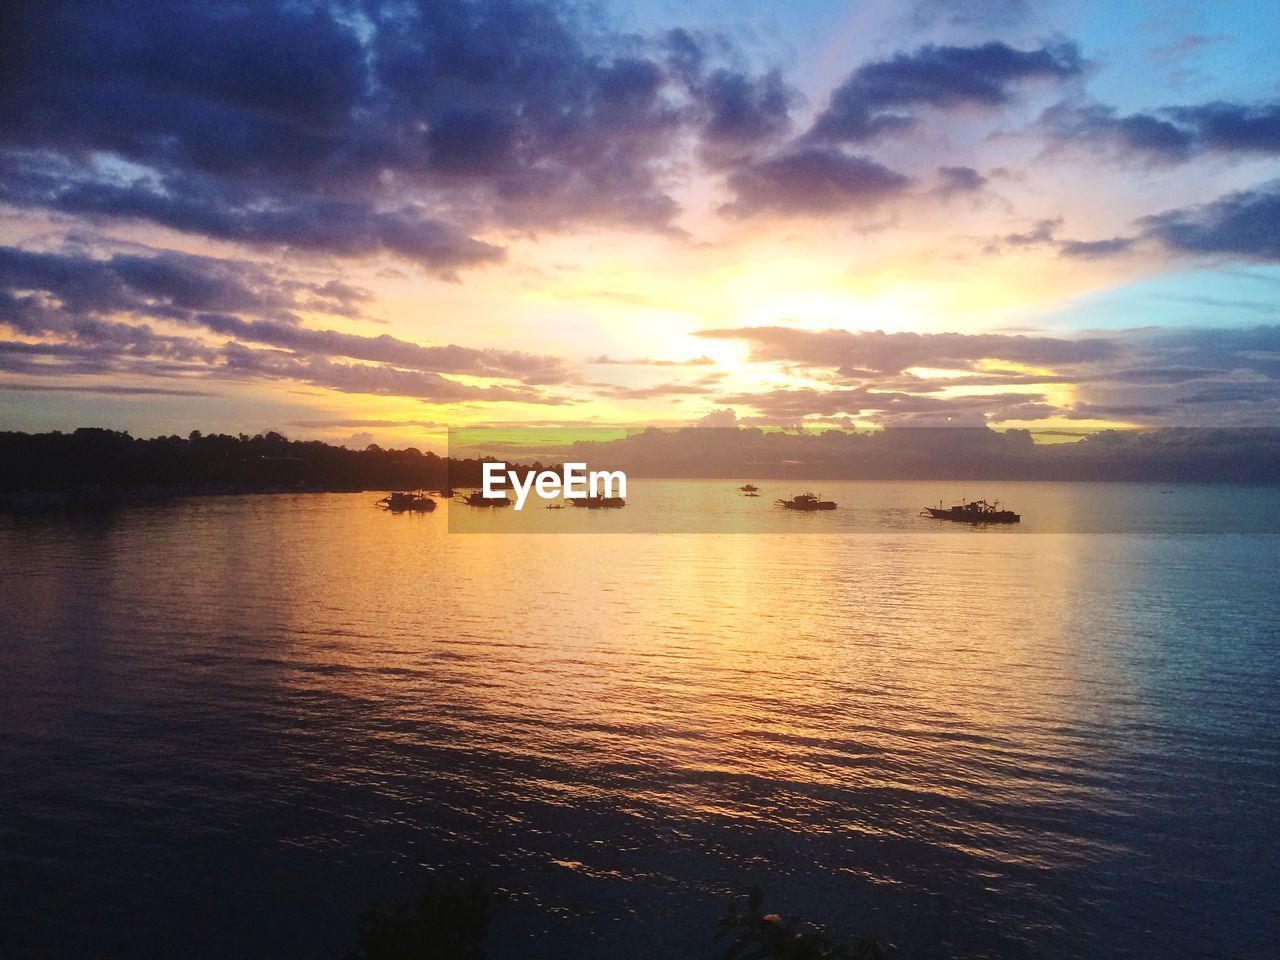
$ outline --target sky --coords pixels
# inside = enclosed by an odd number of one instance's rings
[[[1028,430],[1043,440],[1119,427],[1278,425],[1280,410],[1280,5],[1264,2],[767,2],[546,3],[531,1],[4,4],[0,18],[0,429],[120,428],[140,435],[266,431],[344,443],[440,449],[446,426],[736,424],[820,429],[946,424]]]

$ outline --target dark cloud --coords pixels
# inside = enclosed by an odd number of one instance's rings
[[[1206,255],[1221,255],[1266,262],[1280,262],[1280,186],[1273,184],[1263,188],[1235,193],[1201,206],[1169,211],[1141,219],[1139,223],[1145,236],[1157,240],[1173,252]]]
[[[989,181],[972,167],[960,166],[942,166],[937,169],[938,185],[933,192],[945,200],[957,195],[981,191]]]
[[[1094,259],[1107,257],[1128,252],[1135,242],[1133,238],[1121,237],[1114,237],[1109,239],[1093,241],[1075,241],[1071,240],[1063,241],[1059,246],[1059,252],[1061,256],[1074,259]]]
[[[1111,146],[1122,152],[1132,152],[1165,162],[1182,162],[1192,155],[1195,145],[1194,134],[1169,120],[1146,114],[1121,115],[1113,108],[1097,104],[1082,106],[1067,104],[1059,104],[1045,110],[1040,119],[1041,124],[1057,141]]]
[[[1036,246],[1051,242],[1062,223],[1062,217],[1038,220],[1028,231],[1011,233],[1001,237],[999,243],[1004,246],[1019,247]]]
[[[866,157],[852,156],[831,148],[806,147],[742,166],[729,175],[728,182],[735,198],[721,208],[725,213],[740,217],[765,212],[806,215],[827,215],[872,208],[906,191],[913,182],[910,178]]]
[[[724,165],[738,161],[781,137],[789,131],[792,122],[790,112],[800,99],[799,94],[787,85],[777,70],[756,78],[738,71],[721,69],[713,72],[695,88],[706,117],[702,131],[704,158],[714,165]]]
[[[39,342],[12,341],[0,343],[0,370],[38,376],[126,374],[133,376],[291,380],[340,391],[405,396],[432,402],[559,402],[535,385],[565,381],[567,369],[555,358],[512,350],[419,344],[386,335],[371,337],[305,326],[294,310],[319,309],[358,316],[365,292],[337,281],[310,284],[250,262],[221,260],[166,251],[93,257],[81,252],[49,253],[0,246],[0,326]],[[445,375],[463,375],[509,382],[482,386],[463,383]],[[192,328],[196,335],[177,335],[158,331],[153,324]]]
[[[1250,106],[1220,102],[1214,102],[1200,106],[1172,108],[1172,112],[1177,120],[1194,128],[1202,145],[1214,149],[1271,154],[1280,153],[1280,104],[1266,104]]]
[[[17,207],[38,207],[81,216],[90,220],[146,220],[180,231],[257,247],[287,248],[352,257],[389,254],[412,260],[452,280],[458,269],[502,261],[504,248],[471,238],[456,227],[428,215],[423,207],[411,204],[388,210],[375,209],[369,202],[331,197],[302,197],[280,193],[269,195],[221,183],[209,177],[177,174],[120,183],[105,181],[80,167],[25,156],[0,160],[0,201]]]
[[[53,209],[91,218],[139,220],[234,242],[356,256],[387,253],[445,272],[495,261],[503,250],[471,236],[488,225],[541,228],[593,221],[667,231],[678,208],[661,183],[674,143],[691,130],[715,144],[761,140],[785,131],[792,94],[776,73],[759,77],[721,69],[691,34],[651,41],[579,32],[557,5],[536,0],[371,0],[357,9],[281,2],[237,4],[127,0],[107,8],[90,0],[59,0],[43,5],[4,4],[0,16],[6,54],[0,70],[0,199],[12,205]]]
[[[144,256],[118,253],[102,260],[82,254],[43,253],[0,246],[0,321],[28,335],[60,334],[100,338],[105,327],[98,318],[113,313],[192,326],[225,337],[319,356],[342,357],[428,371],[544,382],[562,379],[566,372],[558,359],[518,351],[468,348],[455,345],[425,346],[383,334],[374,337],[304,327],[290,311],[327,302],[349,309],[353,291],[342,284],[305,284],[274,276],[257,264],[167,252]]]
[[[852,332],[838,329],[815,331],[776,326],[702,330],[695,335],[707,338],[741,340],[749,343],[752,361],[792,363],[802,367],[858,368],[879,373],[897,373],[916,366],[950,369],[971,369],[977,361],[993,359],[1044,365],[1085,363],[1108,358],[1117,351],[1114,343],[1100,338],[1070,339],[1001,334],[919,333]]]
[[[1162,405],[1138,404],[1108,404],[1078,403],[1061,412],[1066,419],[1079,420],[1124,420],[1157,418],[1168,414],[1169,407]]]
[[[861,142],[914,125],[916,117],[908,110],[920,107],[946,109],[966,105],[999,106],[1010,101],[1015,85],[1026,80],[1063,80],[1080,75],[1083,66],[1076,46],[1064,44],[1023,51],[997,41],[974,47],[930,46],[858,67],[832,94],[829,105],[819,114],[807,136],[814,140],[833,143]]]
[[[1041,125],[1058,141],[1108,147],[1122,156],[1132,156],[1163,163],[1181,163],[1207,151],[1270,155],[1280,154],[1280,104],[1244,105],[1213,101],[1204,105],[1167,107],[1150,113],[1121,114],[1114,108],[1099,104],[1058,104],[1046,110],[1041,117]]]

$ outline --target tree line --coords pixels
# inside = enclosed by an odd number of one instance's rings
[[[127,432],[96,428],[81,428],[69,433],[0,432],[0,491],[8,493],[128,492],[263,492],[292,490],[343,491],[480,487],[484,459],[452,459],[411,447],[394,451],[371,444],[360,451],[313,440],[292,440],[274,431],[253,435],[204,434],[195,430],[185,437],[174,435],[146,439],[133,437]],[[540,463],[518,467],[519,472],[544,469]]]

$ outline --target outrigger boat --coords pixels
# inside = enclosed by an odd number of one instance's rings
[[[508,507],[512,505],[512,501],[504,494],[500,497],[485,497],[482,491],[476,491],[469,494],[462,495],[455,501],[474,507],[488,507],[495,508]]]
[[[788,509],[803,511],[836,510],[837,504],[833,501],[822,501],[818,495],[807,492],[796,496],[789,500],[777,499],[776,504]]]
[[[375,503],[390,512],[432,512],[436,507],[436,502],[430,496],[417,492],[396,491]]]
[[[582,507],[591,509],[623,508],[627,503],[624,498],[615,496],[611,497],[606,497],[601,494],[594,497],[568,498],[566,502],[573,507]]]
[[[1020,522],[1020,515],[1012,511],[1001,509],[999,501],[990,502],[983,500],[968,502],[962,500],[961,503],[945,509],[940,500],[938,508],[927,507],[922,510],[920,515],[936,519],[973,524],[1012,524]]]

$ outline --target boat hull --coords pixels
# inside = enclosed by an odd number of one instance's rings
[[[972,525],[1003,524],[1014,524],[1020,522],[1020,515],[1009,511],[1000,511],[988,513],[976,513],[953,509],[925,508],[929,516],[935,519],[964,523]]]

